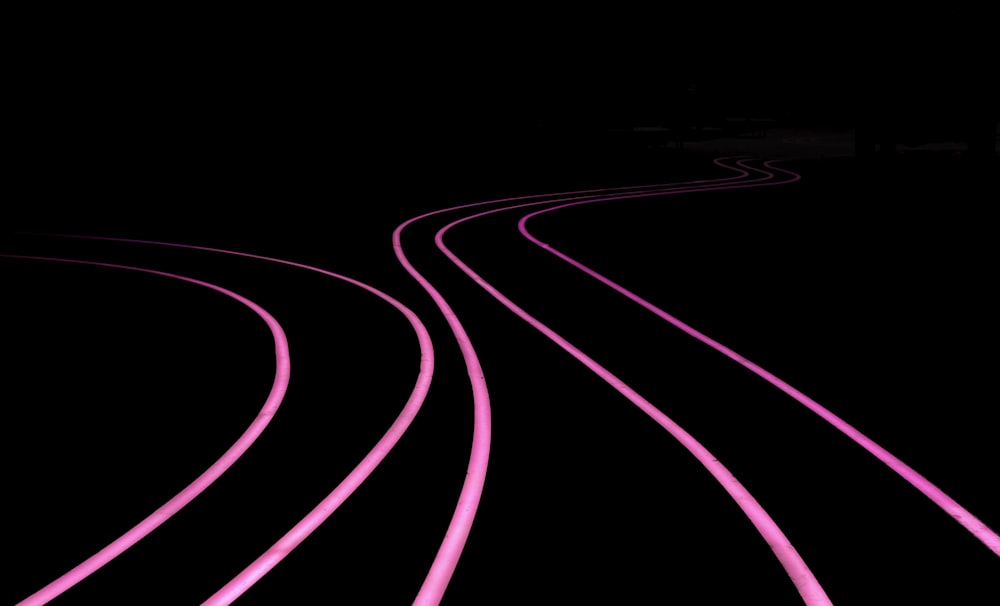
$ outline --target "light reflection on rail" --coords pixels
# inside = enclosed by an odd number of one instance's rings
[[[476,352],[460,320],[442,294],[409,260],[403,241],[407,226],[442,214],[467,212],[435,232],[435,245],[452,263],[510,310],[563,348],[620,392],[682,443],[729,493],[765,539],[807,605],[830,603],[824,589],[777,525],[737,479],[694,438],[616,376],[495,289],[444,244],[447,232],[476,218],[519,209],[534,209],[520,217],[517,228],[524,238],[624,296],[695,339],[721,353],[760,376],[851,438],[944,510],[996,554],[1000,556],[1000,536],[928,480],[835,414],[770,372],[627,289],[532,235],[526,226],[533,217],[582,205],[682,194],[774,186],[796,182],[800,176],[769,161],[754,167],[752,160],[733,157],[716,159],[715,164],[733,173],[723,178],[515,197],[445,208],[409,219],[394,229],[391,239],[398,262],[420,284],[444,316],[461,351],[471,385],[474,425],[467,475],[450,524],[414,602],[422,605],[440,602],[455,571],[476,516],[488,468],[491,433],[489,392]],[[313,510],[274,545],[204,603],[230,604],[261,578],[322,523],[363,482],[403,434],[419,410],[430,385],[435,361],[430,334],[416,315],[397,300],[371,286],[339,274],[292,261],[215,248],[159,242],[90,236],[73,237],[182,248],[246,257],[317,272],[364,289],[392,305],[407,317],[417,336],[421,353],[420,370],[412,393],[392,426],[358,466]],[[163,511],[172,513],[196,496],[197,492],[175,503],[178,495],[137,527],[70,572],[19,604],[45,604],[145,536],[164,520]],[[150,272],[201,284],[240,300],[265,318],[274,333],[279,366],[269,403],[276,408],[285,389],[277,387],[281,376],[287,386],[287,342],[284,342],[284,371],[281,365],[280,326],[254,304],[223,288],[186,277],[139,268],[67,259],[48,259]],[[270,418],[272,410],[256,431],[257,435]],[[195,485],[221,464],[216,463]]]

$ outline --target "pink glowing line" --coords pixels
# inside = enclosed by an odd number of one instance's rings
[[[422,358],[421,375],[408,403],[386,435],[345,480],[305,518],[263,555],[204,603],[227,604],[236,599],[265,574],[317,527],[356,489],[395,444],[406,429],[419,408],[428,389],[433,367],[433,354],[428,333],[415,315],[395,300],[367,285],[347,277],[310,266],[280,259],[215,248],[131,239],[53,234],[34,234],[54,236],[160,245],[216,252],[270,261],[315,271],[353,284],[381,297],[401,310],[413,324],[421,343]],[[475,412],[473,444],[468,473],[451,525],[414,604],[427,604],[439,602],[456,567],[469,532],[480,500],[488,461],[490,425],[488,393],[479,362],[466,333],[449,305],[433,286],[410,264],[402,250],[401,233],[407,225],[420,219],[448,211],[511,200],[543,198],[547,195],[533,195],[503,200],[488,201],[435,211],[409,220],[394,230],[393,241],[397,257],[406,270],[427,290],[445,315],[462,349],[473,386]],[[748,176],[747,171],[722,164],[721,159],[714,162],[719,166],[737,172],[735,176],[717,179],[692,181],[682,184],[639,186],[584,190],[575,193],[631,191],[734,180]]]
[[[391,426],[373,448],[341,483],[308,514],[262,555],[203,603],[212,606],[232,603],[266,574],[326,520],[369,476],[398,442],[422,406],[432,380],[434,365],[434,354],[430,334],[417,315],[397,300],[371,286],[348,277],[308,265],[281,259],[216,248],[151,241],[89,236],[61,236],[68,237],[167,246],[220,253],[273,262],[308,270],[341,280],[363,289],[379,297],[403,313],[417,334],[421,355],[420,368],[417,381],[406,404]]]
[[[14,258],[64,262],[138,271],[173,278],[206,287],[226,295],[244,304],[260,316],[270,328],[275,344],[276,369],[274,381],[268,397],[263,407],[251,424],[240,437],[216,462],[179,493],[122,536],[71,570],[20,602],[17,606],[32,606],[47,603],[75,585],[116,557],[153,531],[202,492],[228,469],[243,454],[262,432],[276,412],[287,389],[290,371],[288,344],[282,327],[270,314],[258,305],[242,296],[219,286],[184,276],[154,270],[122,265],[67,259],[11,255],[1,256]]]
[[[409,261],[402,249],[401,238],[402,231],[413,222],[444,211],[436,211],[412,218],[397,226],[393,233],[393,245],[397,258],[406,270],[428,293],[444,315],[458,343],[465,362],[473,393],[474,419],[472,444],[467,473],[456,507],[443,540],[427,575],[413,603],[421,606],[439,603],[453,574],[465,545],[481,499],[488,464],[491,436],[491,415],[488,389],[478,357],[464,328],[449,304],[431,283],[419,273]]]
[[[527,204],[486,211],[457,220],[441,228],[435,236],[436,245],[453,263],[502,304],[565,350],[613,387],[659,424],[692,453],[723,487],[744,512],[773,551],[805,602],[811,606],[832,604],[822,587],[804,561],[778,526],[751,494],[722,463],[691,435],[620,379],[547,326],[523,310],[482,278],[460,259],[444,244],[443,237],[450,229],[467,221],[498,212],[531,205]],[[657,192],[609,197],[604,200],[621,199],[662,194]],[[738,184],[719,188],[679,189],[671,193],[683,191],[708,191],[740,187]]]
[[[541,214],[590,202],[584,201],[554,206],[528,214],[519,220],[519,231],[530,241],[627,297],[689,335],[744,366],[811,410],[846,435],[889,467],[940,507],[1000,557],[1000,536],[979,519],[919,473],[845,421],[818,403],[770,372],[724,345],[693,328],[649,302],[572,258],[531,235],[526,228],[526,221]],[[768,162],[764,165],[779,170]]]
[[[446,318],[461,349],[472,385],[474,410],[473,441],[467,473],[456,509],[442,543],[414,603],[418,606],[438,604],[441,600],[460,559],[480,502],[488,464],[491,426],[488,390],[478,358],[465,330],[447,301],[427,279],[421,275],[409,261],[402,249],[401,234],[407,226],[419,220],[446,212],[511,201],[546,198],[548,195],[530,195],[469,204],[438,210],[409,219],[394,230],[393,243],[397,258],[406,270],[427,291]],[[585,190],[574,193],[581,194],[596,192],[640,190],[665,186],[654,185]],[[748,172],[716,163],[738,173],[735,177],[729,177],[720,180],[738,179],[747,176]],[[708,180],[690,181],[691,185],[710,182]],[[546,199],[533,204],[545,204]]]

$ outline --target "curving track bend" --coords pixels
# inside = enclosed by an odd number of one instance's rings
[[[810,213],[831,209],[839,190],[811,188],[789,164],[735,157],[715,160],[712,178],[499,199],[433,210],[387,226],[396,266],[363,261],[376,242],[356,246],[358,258],[295,259],[197,244],[91,234],[16,234],[0,259],[20,300],[7,317],[26,317],[13,342],[25,351],[88,341],[89,358],[55,357],[87,377],[120,358],[123,371],[106,373],[90,387],[32,388],[30,382],[62,371],[38,366],[51,353],[18,356],[8,383],[21,382],[13,426],[42,446],[24,450],[11,487],[19,496],[13,550],[20,554],[3,599],[12,603],[269,603],[342,601],[348,603],[715,603],[904,603],[915,598],[977,599],[995,592],[1000,556],[993,498],[978,470],[996,470],[990,446],[976,446],[987,458],[958,469],[889,430],[894,416],[873,406],[893,394],[859,388],[870,354],[856,354],[858,369],[823,373],[848,356],[845,343],[808,325],[820,278],[833,264],[814,269],[833,236]],[[242,302],[271,329],[273,357],[252,319],[201,293],[160,283],[164,277]],[[864,330],[873,320],[831,304],[834,325]],[[108,394],[91,416],[65,407],[95,395]],[[276,360],[273,384],[263,395],[260,370]],[[864,264],[841,260],[857,280],[868,280]],[[364,281],[325,269],[338,263],[368,277]],[[51,432],[46,424],[63,416],[78,424]],[[265,398],[265,408],[252,417],[254,394]],[[108,465],[118,455],[135,464]],[[54,313],[59,328],[42,326]]]

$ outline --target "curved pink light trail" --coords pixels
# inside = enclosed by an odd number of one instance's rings
[[[538,239],[528,232],[526,224],[529,219],[542,214],[579,205],[604,200],[589,200],[572,202],[551,207],[528,214],[521,218],[518,224],[519,229],[525,238],[630,299],[682,331],[735,361],[767,381],[821,417],[877,458],[930,499],[1000,557],[1000,536],[974,515],[922,475],[842,419],[777,376],[717,341],[700,332],[618,284]],[[766,167],[783,170],[771,165],[772,161],[763,163]]]
[[[429,332],[416,314],[396,299],[369,285],[351,278],[309,265],[282,259],[223,249],[173,243],[131,239],[90,236],[58,236],[64,237],[144,244],[173,247],[219,253],[267,261],[308,270],[340,280],[361,288],[379,297],[401,312],[411,324],[417,336],[421,354],[420,367],[416,383],[405,405],[388,430],[372,449],[339,485],[299,522],[258,558],[203,603],[212,606],[232,603],[258,581],[313,532],[362,484],[395,446],[408,428],[421,407],[431,384],[434,367],[434,352]]]
[[[387,295],[365,284],[344,276],[315,267],[281,259],[216,248],[135,239],[59,234],[34,234],[62,237],[148,244],[207,251],[270,261],[313,271],[351,283],[379,296],[402,311],[414,326],[421,344],[422,362],[417,384],[403,411],[383,438],[345,480],[307,516],[266,552],[208,600],[204,604],[228,604],[236,599],[265,574],[327,518],[364,480],[395,444],[406,429],[419,408],[428,389],[433,369],[433,352],[429,335],[415,314]],[[469,532],[482,492],[489,451],[489,410],[488,393],[478,360],[464,330],[447,303],[428,281],[410,264],[402,250],[401,233],[406,226],[420,219],[449,211],[508,201],[547,198],[552,195],[541,194],[508,199],[488,201],[439,210],[413,218],[398,227],[393,234],[394,249],[401,264],[430,294],[445,315],[463,351],[473,386],[475,414],[473,444],[468,475],[451,524],[423,586],[414,603],[427,604],[439,602],[456,567]],[[750,174],[745,170],[722,164],[721,159],[714,162],[719,166],[737,172],[736,176],[666,185],[633,186],[579,191],[575,193],[645,191],[655,188],[705,184],[742,179]]]
[[[401,237],[404,229],[413,222],[445,211],[435,211],[406,220],[393,231],[393,245],[397,259],[411,276],[426,290],[445,317],[459,345],[472,386],[474,410],[474,421],[472,445],[467,473],[456,508],[441,545],[425,579],[413,603],[421,606],[439,603],[453,574],[465,545],[481,499],[488,463],[491,439],[491,415],[488,389],[478,357],[464,328],[448,303],[435,287],[410,264],[402,248]]]
[[[402,246],[402,234],[406,227],[419,220],[447,212],[512,201],[545,199],[551,195],[541,194],[486,201],[437,210],[411,218],[396,228],[393,233],[393,245],[398,260],[404,268],[430,295],[445,317],[461,349],[472,385],[474,412],[473,438],[467,475],[454,513],[443,541],[414,603],[419,606],[425,606],[439,603],[456,568],[471,529],[482,494],[488,464],[491,433],[490,407],[488,389],[478,357],[464,328],[452,309],[440,293],[407,259]],[[654,185],[585,190],[574,193],[583,194],[595,192],[642,190],[664,186]],[[716,163],[721,167],[736,171],[739,175],[719,179],[725,181],[748,176],[746,171]],[[709,183],[715,180],[697,180],[687,184]]]
[[[659,424],[692,453],[723,487],[744,512],[775,554],[807,605],[827,605],[832,603],[819,582],[779,527],[752,495],[729,471],[725,466],[691,435],[620,379],[547,326],[529,314],[477,274],[444,244],[444,235],[451,229],[470,220],[511,209],[551,202],[551,200],[489,210],[459,219],[444,226],[435,234],[435,241],[439,249],[459,268],[506,307],[561,347],[608,383]],[[751,186],[755,184],[673,189],[671,193],[686,191],[710,191]],[[656,191],[604,197],[600,200],[614,200],[659,195],[666,192]],[[781,183],[789,183],[797,180],[797,175],[792,179]]]
[[[260,316],[269,325],[275,344],[276,370],[272,387],[263,407],[250,425],[233,445],[212,465],[189,485],[142,521],[110,544],[80,564],[20,602],[17,606],[34,606],[47,603],[75,585],[145,537],[201,493],[230,467],[243,454],[262,432],[277,411],[286,391],[290,374],[290,360],[287,340],[280,324],[265,310],[255,303],[236,293],[216,285],[184,276],[143,268],[99,262],[31,256],[2,255],[6,257],[81,264],[136,271],[173,278],[206,287],[226,295],[244,304]]]
[[[436,232],[435,245],[460,269],[504,305],[595,372],[681,442],[727,490],[768,543],[807,604],[830,604],[824,590],[775,522],[731,473],[688,433],[613,374],[489,285],[444,244],[444,234],[460,224],[492,213],[547,204],[551,205],[521,217],[517,226],[523,237],[635,302],[692,337],[732,359],[795,399],[852,439],[936,503],[991,550],[1000,556],[1000,537],[923,476],[836,415],[767,370],[532,235],[526,227],[531,217],[584,204],[699,191],[715,191],[792,183],[800,176],[765,161],[763,167],[790,175],[790,179],[773,182],[774,174],[746,165],[747,158],[729,166],[722,157],[713,162],[720,167],[738,172],[735,176],[667,184],[600,189],[499,199],[442,209],[409,219],[393,231],[393,246],[398,260],[428,293],[445,316],[462,352],[473,390],[474,428],[468,472],[449,528],[414,604],[439,604],[455,570],[470,531],[482,494],[488,462],[491,430],[488,388],[477,356],[465,330],[444,297],[411,264],[402,249],[402,230],[416,221],[445,212],[517,201],[533,201],[485,211],[453,221]],[[398,301],[368,285],[339,274],[292,261],[222,249],[172,243],[107,237],[58,235],[64,237],[139,243],[215,252],[280,263],[320,273],[363,288],[394,306],[407,317],[417,334],[421,353],[420,372],[407,403],[385,435],[345,479],[319,504],[275,544],[203,604],[231,604],[295,548],[346,500],[393,448],[417,414],[428,391],[435,361],[429,333],[416,315]],[[279,405],[289,382],[288,343],[278,322],[258,305],[227,289],[191,278],[149,269],[106,263],[21,255],[0,255],[4,257],[73,263],[133,270],[178,279],[211,288],[246,304],[266,321],[274,336],[277,366],[274,383],[265,406],[239,440],[214,464],[185,489],[116,541],[17,605],[46,604],[140,540],[202,492],[240,457],[266,426]],[[762,178],[750,179],[748,169],[765,174]]]

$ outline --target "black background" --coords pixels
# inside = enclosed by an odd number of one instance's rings
[[[438,313],[390,257],[389,230],[419,212],[511,194],[711,176],[706,156],[674,154],[619,158],[587,143],[587,132],[700,117],[755,114],[792,126],[853,126],[873,108],[892,117],[995,110],[995,86],[982,13],[962,6],[876,14],[819,8],[514,8],[504,5],[442,9],[377,7],[308,12],[61,9],[13,18],[7,110],[11,149],[4,251],[84,256],[197,271],[258,299],[288,324],[302,350],[323,355],[305,361],[298,393],[325,393],[324,364],[352,361],[359,384],[377,384],[398,400],[409,386],[383,382],[379,349],[332,352],[313,323],[327,322],[357,348],[366,344],[364,329],[346,330],[329,320],[326,301],[371,314],[366,297],[255,263],[206,262],[204,256],[30,239],[19,229],[172,239],[301,259],[390,286],[447,335]],[[950,154],[885,172],[861,172],[850,161],[809,166],[808,213],[795,195],[740,202],[682,206],[677,228],[664,240],[656,211],[616,218],[649,231],[612,236],[592,261],[625,268],[630,255],[689,261],[675,278],[685,297],[670,302],[794,377],[827,399],[855,403],[843,410],[976,503],[993,503],[975,473],[996,467],[990,423],[977,398],[990,390],[976,342],[995,332],[990,295],[980,279],[992,270],[991,216],[978,201],[991,191]],[[546,439],[567,422],[560,407],[538,409],[549,400],[614,397],[541,339],[524,359],[499,346],[483,354],[492,377],[523,372],[542,385],[550,374],[572,384],[569,396],[550,385],[526,400],[522,384],[493,381],[498,432],[487,500],[450,594],[457,603],[495,598],[639,600],[660,595],[659,575],[668,567],[681,595],[744,596],[742,582],[776,602],[798,600],[781,572],[752,541],[736,541],[720,556],[697,533],[715,523],[718,541],[746,531],[742,518],[719,516],[712,501],[671,499],[647,480],[677,448],[659,434],[624,409],[575,419],[565,448]],[[131,473],[112,423],[138,393],[146,404],[131,422],[160,430],[129,438],[129,447],[157,453],[241,427],[223,408],[191,428],[182,417],[161,421],[156,412],[190,395],[171,376],[215,376],[213,389],[197,396],[200,411],[241,383],[248,401],[263,388],[239,380],[262,362],[246,355],[268,341],[257,320],[196,289],[166,289],[155,277],[137,278],[119,299],[90,298],[121,283],[112,276],[51,267],[43,271],[9,261],[4,272],[12,289],[29,293],[5,310],[11,317],[54,318],[51,322],[21,324],[23,398],[67,403],[102,389],[100,355],[53,383],[46,371],[85,357],[105,326],[116,326],[114,355],[150,342],[171,343],[154,358],[119,361],[124,394],[105,410],[72,407],[48,437],[68,442],[57,453],[18,445],[17,424],[10,425],[13,450],[63,474],[50,484],[25,467],[12,476],[38,492],[18,506],[28,520],[59,514],[62,490],[85,494]],[[339,513],[383,525],[373,540],[368,523],[324,527],[321,537],[303,546],[298,565],[281,567],[255,591],[259,603],[324,595],[329,565],[353,580],[358,602],[412,600],[454,500],[421,501],[413,495],[453,492],[464,470],[469,411],[463,388],[445,381],[384,473]],[[944,524],[925,535],[928,543],[964,547],[946,569],[905,548],[929,508],[923,503],[894,519],[893,504],[913,496],[852,450],[819,462],[862,495],[891,485],[877,516],[850,495],[803,481],[771,504],[806,540],[796,542],[827,574],[832,596],[882,603],[900,597],[975,597],[995,562],[979,555],[981,547]],[[156,586],[166,604],[205,596],[329,489],[274,463],[264,474],[233,470],[234,483],[254,479],[223,499],[199,501],[189,512],[188,533],[161,533],[75,595],[102,599]],[[389,410],[359,416],[340,410],[322,421],[299,416],[271,440],[334,477],[329,461],[355,461],[389,420]],[[472,336],[488,343],[526,342],[538,336],[496,308],[432,250],[430,225],[413,235],[415,254],[466,310],[483,310]],[[52,569],[30,568],[33,589],[87,554],[121,519],[116,508],[91,503],[47,530],[50,541],[76,536],[58,564],[27,531],[16,535],[37,550],[21,557]],[[181,484],[206,457],[191,451],[185,457],[149,458],[161,466],[126,489],[122,504],[147,512],[166,474]],[[749,474],[781,461],[781,448],[749,438],[733,420],[715,438]],[[619,337],[585,330],[591,314],[618,309],[582,284],[561,275],[560,293],[590,297],[591,308],[556,314],[594,347],[619,348]],[[251,514],[231,515],[239,499],[289,508],[260,535],[243,532]],[[455,244],[501,280],[506,263],[481,246],[504,231],[487,229]],[[195,368],[175,368],[175,352],[208,330],[217,349],[202,349]],[[608,218],[582,214],[565,243],[581,250]],[[762,493],[781,494],[802,471],[793,460],[781,474],[755,476]],[[172,305],[192,303],[197,311],[227,322],[164,324]],[[672,468],[692,494],[715,490],[699,468]],[[173,554],[199,544],[212,545],[165,568],[148,565],[159,546]],[[692,551],[662,550],[668,566],[640,557],[670,537]],[[716,375],[692,372],[677,389],[690,397]],[[665,501],[681,519],[700,520],[676,529],[656,514]],[[813,428],[794,437],[801,449],[832,438]],[[19,411],[23,426],[45,426],[48,411]],[[94,538],[77,543],[75,520],[91,516]],[[736,247],[710,255],[704,243],[722,234]],[[740,576],[731,587],[710,578],[716,564]],[[442,352],[442,373],[461,377],[461,362]],[[866,532],[887,532],[887,544],[857,547]],[[621,365],[640,375],[651,362],[637,353]],[[732,380],[717,389],[755,393],[752,381]],[[809,231],[794,235],[780,228],[790,214]],[[912,212],[921,197],[948,201],[925,212]],[[935,312],[955,321],[913,330]],[[49,301],[77,300],[71,312],[40,306]],[[537,458],[565,473],[555,479],[543,465],[521,474]],[[644,334],[648,325],[631,319],[624,334]],[[534,507],[541,503],[573,503],[571,512]],[[947,421],[927,411],[950,399]],[[520,561],[496,556],[530,545]],[[511,251],[512,261],[537,264],[529,253]],[[884,581],[869,595],[858,578]],[[333,457],[324,448],[336,441],[347,455]],[[968,563],[970,582],[950,586]],[[839,522],[816,527],[815,511]],[[711,411],[690,418],[716,427]],[[65,453],[88,453],[63,468]],[[672,292],[654,279],[653,295]],[[553,284],[538,264],[538,284]],[[437,433],[440,423],[466,432]],[[352,431],[361,416],[369,433]]]

